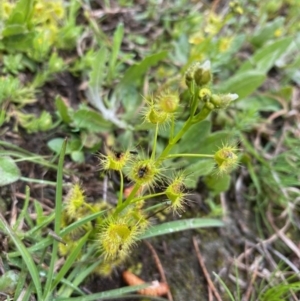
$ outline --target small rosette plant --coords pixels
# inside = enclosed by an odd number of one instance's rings
[[[120,187],[117,204],[111,207],[103,218],[96,220],[93,226],[93,241],[97,243],[99,253],[104,259],[103,267],[98,270],[106,274],[109,268],[119,264],[129,255],[132,248],[136,243],[139,237],[150,225],[151,207],[147,206],[148,200],[157,198],[162,203],[161,207],[171,209],[175,214],[184,211],[184,205],[189,201],[189,195],[186,185],[188,178],[186,171],[174,171],[172,176],[168,176],[169,170],[164,166],[164,162],[173,158],[182,158],[186,157],[212,160],[215,164],[215,175],[221,176],[232,171],[238,164],[238,150],[234,145],[224,144],[215,153],[209,154],[185,153],[171,153],[172,149],[192,126],[206,119],[211,112],[225,108],[238,98],[238,94],[219,94],[214,92],[211,86],[213,78],[209,61],[202,63],[193,63],[185,73],[186,93],[169,89],[158,94],[145,97],[145,107],[142,114],[145,122],[153,126],[153,138],[151,151],[149,156],[128,150],[121,152],[116,152],[108,148],[99,157],[100,169],[107,173],[118,173],[120,177]],[[95,212],[95,205],[85,203],[83,193],[79,186],[75,185],[67,198],[64,215],[70,220],[81,218],[86,214]],[[157,150],[157,141],[160,128],[169,129],[169,139],[167,144],[159,154]],[[180,109],[188,104],[189,113],[181,128],[175,127]],[[133,183],[130,193],[124,193],[124,177]],[[188,95],[188,101],[182,104],[181,95]],[[157,209],[160,204],[156,204],[153,208]],[[67,254],[64,250],[61,254]],[[88,225],[85,231],[89,230]]]

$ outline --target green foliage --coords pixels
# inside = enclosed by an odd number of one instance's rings
[[[173,209],[181,214],[182,206],[189,200],[189,192],[200,182],[206,184],[205,202],[210,209],[210,216],[219,217],[223,212],[218,195],[236,184],[231,176],[219,171],[227,168],[226,161],[234,160],[234,168],[240,159],[243,166],[242,176],[247,178],[246,202],[256,215],[257,231],[266,235],[268,227],[265,216],[266,208],[287,211],[290,219],[296,226],[296,217],[299,176],[299,142],[284,115],[275,116],[293,105],[291,100],[300,81],[298,0],[269,1],[265,4],[255,1],[234,1],[224,10],[208,8],[194,9],[194,4],[180,0],[167,9],[150,4],[142,12],[136,9],[129,23],[122,17],[123,23],[111,23],[113,30],[109,29],[111,7],[106,0],[103,10],[104,17],[98,18],[89,2],[52,0],[47,2],[26,0],[12,1],[4,0],[0,26],[1,73],[0,78],[0,116],[1,134],[5,134],[8,128],[16,135],[25,130],[27,135],[44,133],[50,151],[61,158],[58,166],[41,157],[0,140],[0,186],[9,185],[19,180],[56,185],[55,213],[47,215],[39,199],[29,203],[29,189],[15,224],[11,226],[0,215],[0,228],[10,239],[7,258],[1,257],[6,268],[4,275],[0,277],[0,290],[18,299],[26,288],[23,300],[29,300],[34,294],[38,300],[90,300],[120,298],[140,288],[133,287],[87,295],[79,287],[92,272],[108,263],[112,268],[126,257],[107,260],[105,253],[111,250],[96,245],[95,240],[111,242],[117,246],[115,255],[130,255],[131,246],[137,240],[200,227],[224,226],[219,220],[202,218],[186,219],[149,226],[149,216],[155,215],[157,210]],[[94,204],[85,201],[77,208],[75,216],[64,217],[68,202],[62,203],[63,174],[73,174],[68,170],[63,170],[63,159],[66,154],[76,163],[84,164],[88,153],[98,152],[101,147],[107,152],[99,156],[102,168],[120,176],[120,191],[114,193],[118,203],[113,206],[104,206],[98,202]],[[16,164],[20,160],[59,171],[56,182],[24,178]],[[266,287],[259,296],[263,300],[281,300],[290,298],[289,290],[299,291],[298,282]],[[174,115],[162,111],[161,98],[174,90],[179,93],[179,106]],[[240,96],[229,95],[232,106],[223,111],[216,104],[216,99],[234,92]],[[185,83],[180,79],[196,60],[202,72],[192,71],[193,80],[185,78]],[[70,74],[81,87],[58,85],[59,80]],[[124,176],[135,182],[129,195],[123,195]],[[43,108],[44,94],[53,98],[52,112]],[[213,63],[208,77],[203,76],[207,68],[199,63],[208,59]],[[230,300],[240,296],[239,286],[233,294],[223,281]],[[66,254],[66,260],[57,272],[54,268],[59,257]],[[116,1],[117,6],[132,8],[133,2]],[[272,74],[276,72],[277,86],[268,84]],[[259,142],[257,129],[263,130],[263,143],[257,148]],[[44,236],[54,221],[54,234]],[[237,147],[245,150],[239,159],[236,155]],[[274,129],[270,122],[274,116],[279,125]],[[203,77],[204,86],[198,88],[199,74]],[[208,94],[201,98],[201,88],[210,90]],[[129,158],[125,165],[120,160],[125,153]],[[216,160],[216,153],[222,150],[223,158]],[[162,200],[150,206],[149,199]],[[153,94],[140,97],[142,90]],[[36,220],[32,221],[29,212],[34,212]],[[119,238],[109,233],[109,229],[118,234]],[[135,32],[137,23],[143,30]],[[160,186],[161,192],[153,191],[156,186]],[[276,146],[282,142],[282,153]],[[286,121],[281,131],[281,118]],[[60,137],[68,136],[68,143]],[[123,146],[128,150],[118,152]],[[110,234],[115,241],[108,240]]]
[[[14,160],[7,156],[1,156],[0,159],[0,186],[4,186],[12,183],[16,181],[20,178],[20,172],[17,166],[14,161]]]

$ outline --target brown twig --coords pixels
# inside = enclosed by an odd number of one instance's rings
[[[274,230],[280,239],[293,251],[298,258],[300,258],[300,251],[299,249],[293,241],[286,236],[282,230],[277,228],[274,223],[273,217],[271,213],[271,209],[269,208],[268,207],[267,214],[267,218],[271,226]]]
[[[208,299],[209,301],[213,301],[213,294],[212,290],[210,286],[208,286]]]
[[[243,300],[244,301],[248,301],[250,299],[253,288],[253,285],[257,277],[258,273],[258,264],[255,268],[255,270],[253,272],[250,283],[248,287],[244,297]]]
[[[200,252],[197,241],[196,237],[193,237],[193,243],[196,253],[199,263],[207,282],[210,288],[218,301],[222,301],[222,299],[213,283],[207,270],[203,259]]]
[[[162,281],[168,284],[161,262],[155,250],[151,244],[149,242],[145,241],[144,241],[147,246],[150,250],[154,259],[155,262],[158,270],[160,274],[161,278]],[[171,293],[169,289],[167,296],[169,301],[173,301],[173,298]]]

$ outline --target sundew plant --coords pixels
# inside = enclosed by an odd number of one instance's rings
[[[117,204],[113,207],[109,207],[104,215],[97,218],[95,224],[88,223],[62,237],[64,243],[61,243],[59,248],[61,255],[68,255],[77,243],[78,238],[88,234],[91,242],[96,243],[97,255],[104,259],[99,268],[100,274],[109,274],[112,268],[124,261],[137,241],[142,238],[149,237],[154,228],[151,224],[149,216],[159,210],[170,210],[179,215],[184,210],[185,204],[189,202],[189,193],[185,182],[193,175],[182,170],[172,170],[164,165],[166,160],[187,157],[212,160],[216,166],[213,172],[215,177],[220,177],[231,172],[238,164],[238,150],[235,144],[224,141],[217,151],[211,154],[185,153],[170,153],[173,148],[191,127],[198,124],[209,116],[211,112],[225,108],[238,98],[238,94],[215,94],[212,85],[212,75],[210,61],[202,63],[194,62],[186,71],[184,80],[187,87],[185,91],[175,91],[168,89],[156,94],[145,97],[145,107],[142,112],[143,122],[153,126],[153,139],[150,152],[132,150],[132,148],[119,152],[107,147],[105,153],[98,154],[100,170],[108,174],[117,173],[120,179],[120,187]],[[76,183],[71,189],[67,197],[62,215],[62,227],[66,227],[70,224],[80,220],[91,214],[97,213],[102,207],[98,204],[88,203],[85,199],[83,187]],[[157,151],[158,134],[161,127],[169,132],[168,143],[161,152]],[[188,112],[187,118],[180,128],[176,127],[178,110],[184,106]],[[129,193],[124,194],[124,180],[129,181],[132,185]],[[197,219],[192,219],[190,228],[197,228]],[[148,201],[157,199],[161,200],[154,205],[148,205]],[[165,233],[156,233],[151,236],[159,235]],[[201,135],[201,127],[199,127],[199,135]]]

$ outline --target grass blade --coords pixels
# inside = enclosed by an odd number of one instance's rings
[[[63,144],[59,159],[57,175],[56,197],[55,200],[55,213],[54,230],[57,235],[59,235],[60,231],[61,216],[62,210],[62,198],[63,176],[63,166],[65,153],[67,144],[67,140],[65,140]],[[51,292],[51,290],[52,284],[51,286],[54,271],[54,267],[57,257],[58,245],[58,241],[57,241],[53,239],[51,260],[47,277],[47,279],[44,292],[43,301],[47,301],[50,296]]]
[[[80,253],[90,234],[90,232],[87,232],[85,236],[81,238],[79,242],[69,255],[67,258],[67,259],[55,278],[55,279],[51,287],[51,291],[53,291],[57,285],[70,269],[73,264],[78,257]]]
[[[220,227],[225,225],[222,221],[214,219],[198,218],[194,218],[192,219],[188,219],[169,222],[151,227],[145,231],[142,235],[139,236],[139,239],[143,239],[172,233],[176,232],[181,231],[192,229],[208,227]]]
[[[131,286],[122,288],[115,289],[103,292],[93,294],[86,296],[75,297],[65,298],[59,298],[59,297],[53,300],[54,301],[85,301],[106,300],[111,300],[111,298],[119,297],[123,296],[125,298],[124,294],[125,294],[137,291],[148,287],[151,286],[151,283],[146,283],[144,284],[135,286]]]
[[[36,291],[38,298],[38,300],[42,300],[42,293],[41,282],[39,277],[39,273],[37,267],[34,262],[30,254],[27,249],[23,243],[8,224],[2,214],[0,212],[0,228],[2,228],[4,232],[8,234],[11,239],[20,253],[25,263],[33,281]]]

